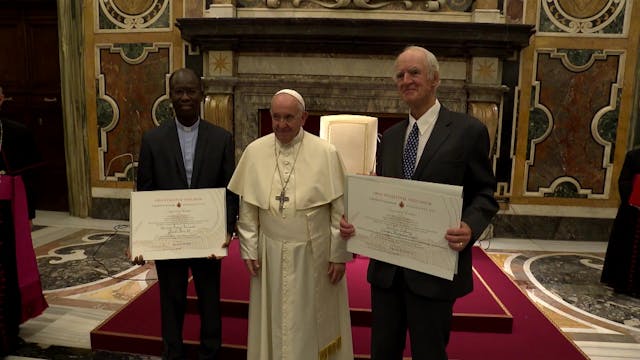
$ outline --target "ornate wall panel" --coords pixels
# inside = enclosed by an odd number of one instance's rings
[[[603,199],[609,198],[616,133],[625,57],[623,51],[538,49],[536,55],[529,122],[525,171],[525,196]]]
[[[154,44],[146,43],[134,44],[97,44],[96,49],[96,101],[98,130],[99,174],[100,180],[112,181],[133,180],[134,159],[138,159],[139,143],[144,131],[155,126],[168,119],[174,118],[168,95],[168,76],[171,72],[171,44],[161,43]]]
[[[595,36],[599,35],[606,36],[624,35],[628,33],[631,10],[633,1],[629,0],[540,0],[541,4],[538,19],[538,33],[557,33],[563,35],[572,34],[572,36]]]
[[[171,18],[171,0],[94,0],[95,8],[95,22],[96,32],[125,32],[129,33],[134,32],[163,31],[170,30],[172,25]]]
[[[373,10],[381,9],[390,10],[427,11],[456,11],[461,12],[470,11],[474,0],[443,0],[438,1],[420,0],[407,1],[387,0],[237,0],[236,4],[238,8],[259,8],[263,7],[274,8],[311,8],[344,9]],[[226,0],[217,0],[210,3],[225,3]],[[483,3],[488,0],[475,0],[476,2]],[[491,0],[487,2],[493,4]]]
[[[505,4],[504,14],[507,23],[523,23],[524,19],[524,0],[508,0]]]

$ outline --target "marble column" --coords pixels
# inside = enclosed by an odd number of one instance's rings
[[[204,118],[209,121],[228,130],[233,133],[234,103],[233,96],[236,80],[233,72],[234,53],[231,51],[210,51],[204,54],[204,70],[203,68],[205,91]]]
[[[496,140],[499,136],[498,132],[502,99],[504,93],[508,91],[508,87],[502,84],[502,69],[501,62],[498,58],[486,57],[475,57],[471,59],[471,77],[469,82],[466,86],[468,94],[467,105],[468,113],[483,122],[487,127],[491,140],[490,155],[492,158],[497,150],[495,144]]]
[[[70,0],[58,0],[58,16],[59,48],[63,115],[68,189],[70,215],[80,217],[88,217],[91,206],[90,172],[89,165],[89,153],[87,139],[87,123],[84,73],[83,22],[82,18],[84,5],[80,1]]]
[[[498,103],[493,102],[475,101],[469,101],[468,108],[468,113],[474,117],[478,118],[482,122],[484,123],[488,130],[490,137],[490,156],[493,157],[496,150],[494,145],[497,135],[499,116],[499,110]]]
[[[205,119],[214,124],[224,128],[233,133],[233,98],[232,94],[205,94],[204,113],[204,119]]]

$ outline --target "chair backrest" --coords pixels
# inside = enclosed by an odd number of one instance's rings
[[[321,116],[320,121],[320,137],[328,141],[334,145],[339,152],[343,160],[348,174],[363,174],[367,175],[371,173],[375,170],[375,164],[377,145],[378,123],[378,118],[369,116],[344,114],[332,115]]]

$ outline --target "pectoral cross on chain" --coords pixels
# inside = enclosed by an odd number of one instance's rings
[[[283,212],[284,204],[285,202],[289,201],[289,197],[286,197],[285,194],[285,190],[283,189],[280,194],[280,195],[275,197],[275,199],[279,201],[279,210],[281,214]]]

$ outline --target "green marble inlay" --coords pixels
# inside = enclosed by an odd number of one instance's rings
[[[566,54],[568,59],[570,63],[577,67],[583,66],[587,64],[590,60],[594,54],[602,54],[604,50],[584,49],[558,49],[557,52]]]
[[[530,150],[532,140],[538,139],[544,135],[550,125],[550,121],[547,116],[540,108],[535,108],[530,111],[528,132],[527,151],[527,159],[530,155]]]
[[[599,120],[597,127],[597,131],[599,136],[610,144],[611,148],[609,162],[613,162],[613,156],[615,153],[615,147],[617,136],[617,129],[619,117],[619,106],[621,99],[621,89],[618,89],[617,93],[617,97],[616,104],[619,104],[616,108],[605,113]]]
[[[156,108],[156,111],[154,115],[160,125],[164,122],[172,120],[175,117],[171,103],[169,99],[165,99],[160,102]]]
[[[128,168],[125,174],[125,178],[120,178],[117,180],[122,181],[133,181],[134,179],[134,175],[136,171],[135,166],[134,168],[133,166]]]
[[[587,198],[586,194],[579,194],[577,187],[573,183],[569,182],[564,182],[557,185],[553,193],[544,194],[545,197],[572,198]]]
[[[102,8],[98,6],[99,10],[98,20],[99,24],[99,29],[104,29],[109,30],[116,29],[119,27],[111,21],[103,12]]]
[[[622,6],[624,7],[613,21],[608,25],[603,28],[599,33],[610,34],[621,34],[623,33],[624,25],[625,14],[627,10],[625,5]]]
[[[111,124],[114,119],[114,110],[111,104],[107,101],[101,98],[97,98],[97,112],[98,128],[106,128]]]
[[[101,142],[101,138],[100,134],[102,130],[110,125],[114,120],[114,110],[111,104],[107,101],[98,97],[96,100],[97,123],[98,125],[98,140],[99,146],[102,146]]]
[[[150,28],[168,28],[170,23],[170,16],[169,18],[171,4],[167,5],[169,6],[166,6],[164,11],[156,21],[149,26],[147,27]]]
[[[548,16],[544,9],[540,8],[539,10],[540,14],[540,18],[539,23],[540,21],[539,30],[541,32],[562,32],[559,28],[555,26]]]
[[[614,145],[616,138],[616,133],[619,115],[618,110],[614,108],[614,110],[609,111],[603,115],[598,123],[597,128],[598,133],[602,139]]]
[[[146,48],[152,48],[154,44],[150,43],[113,43],[113,49],[121,49],[121,54],[130,60],[136,59],[140,57],[144,54]]]

